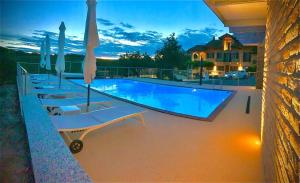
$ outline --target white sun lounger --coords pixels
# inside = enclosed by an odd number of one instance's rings
[[[48,79],[48,75],[46,74],[31,74],[30,77],[31,80],[41,80],[39,81],[47,80]]]
[[[83,78],[84,77],[83,73],[66,73],[66,72],[62,74],[64,77],[71,78]]]
[[[70,142],[69,146],[72,153],[77,153],[81,151],[83,147],[82,139],[90,132],[95,130],[106,126],[112,124],[129,119],[135,119],[144,125],[144,117],[143,115],[144,109],[139,108],[132,106],[121,106],[119,107],[113,107],[87,113],[80,114],[76,115],[60,116],[50,116],[51,120],[56,128],[57,128],[59,132],[63,132]],[[74,140],[67,134],[68,132],[72,133],[77,132],[81,133],[78,139]]]
[[[40,99],[41,102],[43,106],[55,107],[62,106],[79,105],[86,104],[87,102],[87,98],[68,98],[64,99]],[[95,98],[90,98],[90,104],[97,103],[111,103],[112,100],[106,97],[97,97]]]
[[[72,89],[72,85],[66,83],[62,83],[60,87],[59,84],[54,83],[52,84],[39,84],[35,85],[35,84],[32,85],[34,89],[49,89],[56,90],[54,89],[59,90],[70,90]]]
[[[87,98],[67,98],[63,99],[40,99],[40,101],[44,107],[49,111],[47,112],[54,114],[55,110],[60,107],[63,106],[76,106],[82,109],[81,111],[83,111],[83,106],[86,106],[87,102]],[[110,107],[112,102],[112,100],[106,97],[95,97],[97,98],[92,97],[94,98],[90,98],[90,106],[96,106],[100,105],[104,107]],[[84,111],[86,111],[85,109]]]
[[[36,83],[42,83],[55,82],[59,82],[59,78],[54,78],[53,76],[49,77],[49,80],[48,77],[40,78],[30,78],[31,80],[31,82]]]
[[[51,85],[55,84],[58,85],[59,84],[59,80],[57,79],[53,80],[52,78],[52,80],[48,80],[40,81],[33,80],[31,81],[32,85]],[[69,84],[65,81],[61,81],[63,82],[60,84],[64,85],[62,84]]]
[[[80,89],[34,89],[33,88],[32,93],[45,94],[52,94],[63,93],[67,93],[74,92],[72,93],[79,92],[83,92],[86,90]]]
[[[81,89],[47,89],[34,89],[33,88],[32,93],[37,94],[38,97],[41,98],[66,98],[79,97],[83,97],[83,93],[85,93],[85,91]]]
[[[40,80],[36,81],[38,80],[31,80],[31,82],[32,86],[36,87],[41,86],[46,86],[51,85],[58,86],[59,84],[59,79],[57,78],[53,78],[49,80],[38,81]],[[61,80],[61,86],[66,85],[70,85],[70,82],[69,82],[65,80]]]

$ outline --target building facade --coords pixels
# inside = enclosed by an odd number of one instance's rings
[[[189,49],[188,52],[190,53],[192,61],[196,62],[201,60],[211,62],[213,62],[214,66],[213,68],[208,68],[207,72],[213,76],[224,76],[224,74],[231,71],[235,71],[249,68],[250,67],[256,67],[257,61],[257,46],[248,46],[244,45],[238,40],[233,36],[229,34],[225,34],[217,39],[213,38],[211,41],[204,45],[197,45]]]

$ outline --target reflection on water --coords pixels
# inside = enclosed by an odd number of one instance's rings
[[[206,118],[224,101],[230,96],[231,92],[227,91],[214,90],[198,89],[189,88],[164,85],[135,81],[123,79],[97,79],[93,81],[91,86],[92,88],[105,93],[124,99],[155,108],[169,111],[186,115],[189,115],[197,117]],[[84,80],[72,80],[75,82],[84,85]]]

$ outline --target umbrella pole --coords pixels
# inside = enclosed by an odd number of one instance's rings
[[[60,71],[59,84],[59,89],[61,86],[61,73]]]
[[[88,109],[90,104],[90,84],[88,84],[88,90],[87,103],[87,111],[88,113]]]
[[[49,70],[47,71],[48,75],[48,84],[50,84],[49,78],[50,78],[49,74]]]

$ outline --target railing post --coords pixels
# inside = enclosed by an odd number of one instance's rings
[[[174,82],[174,69],[172,69],[172,79]]]
[[[142,67],[140,70],[140,79],[142,74],[143,75],[144,72]]]
[[[160,79],[163,79],[162,73],[162,69],[160,69]]]
[[[73,62],[69,62],[69,73],[71,73],[72,63]]]
[[[19,78],[19,63],[17,63],[16,71],[17,75],[16,80],[17,78],[17,84],[19,84],[20,83]]]
[[[21,75],[23,75],[24,85],[24,92],[23,90],[24,95],[27,95],[27,90],[26,92],[27,86],[26,75],[24,71],[23,70],[23,74]]]
[[[223,80],[224,79],[220,78],[220,89],[223,89]]]
[[[112,68],[110,66],[109,68],[109,77],[112,78],[113,76]]]

